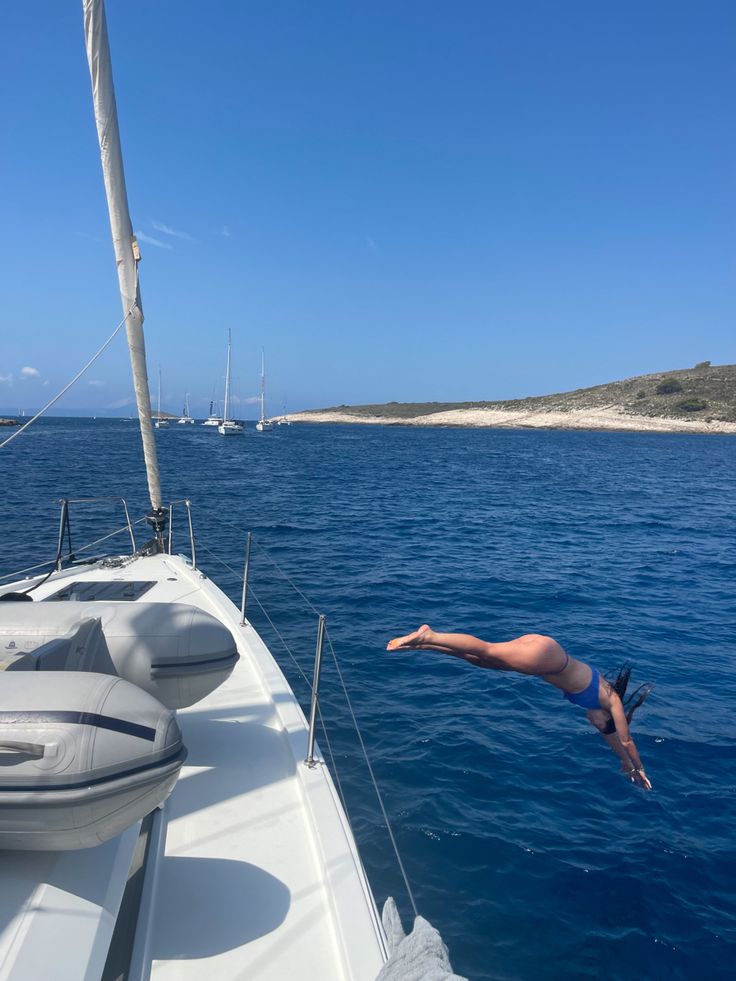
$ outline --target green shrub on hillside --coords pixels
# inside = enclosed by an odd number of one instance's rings
[[[676,404],[676,408],[683,411],[690,412],[700,411],[707,408],[707,402],[698,398],[689,398],[681,401]]]
[[[663,381],[656,386],[655,392],[658,394],[672,394],[683,391],[682,386],[676,379],[669,379]]]

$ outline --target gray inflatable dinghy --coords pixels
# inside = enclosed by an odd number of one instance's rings
[[[117,675],[145,690],[169,708],[177,709],[191,705],[208,695],[228,678],[239,658],[234,638],[226,626],[209,613],[194,606],[176,603],[43,601],[38,603],[8,602],[0,604],[0,670],[13,671],[87,671]]]
[[[121,679],[107,675],[73,672],[4,671],[0,673],[0,848],[54,850],[92,847],[113,837],[163,803],[172,790],[186,755],[175,714],[146,692]]]

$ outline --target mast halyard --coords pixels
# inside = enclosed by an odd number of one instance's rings
[[[126,328],[152,512],[147,517],[154,530],[159,550],[163,550],[163,530],[166,512],[163,508],[154,434],[151,419],[151,403],[146,366],[145,345],[142,327],[143,315],[138,277],[139,247],[133,232],[128,203],[117,115],[107,28],[103,0],[82,0],[86,50],[90,73],[94,108],[123,311],[126,318]]]

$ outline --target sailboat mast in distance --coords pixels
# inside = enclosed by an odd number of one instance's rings
[[[259,419],[256,425],[256,430],[260,432],[269,431],[273,429],[273,425],[272,421],[266,419],[265,414],[265,355],[263,347],[262,350],[262,361],[261,370],[260,393],[260,414]]]
[[[242,423],[233,420],[229,418],[229,412],[231,381],[231,333],[228,329],[228,346],[227,351],[226,374],[225,393],[223,419],[222,423],[218,427],[218,433],[223,436],[239,434],[243,432],[244,427]]]
[[[227,422],[229,418],[230,376],[231,350],[231,333],[228,329],[228,343],[227,350],[226,373],[226,377],[224,401],[224,407],[223,422]]]

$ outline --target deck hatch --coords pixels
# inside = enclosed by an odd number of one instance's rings
[[[43,601],[76,601],[80,602],[99,601],[134,601],[138,599],[156,585],[156,581],[105,580],[99,581],[81,580],[68,584],[58,592],[48,597]]]

